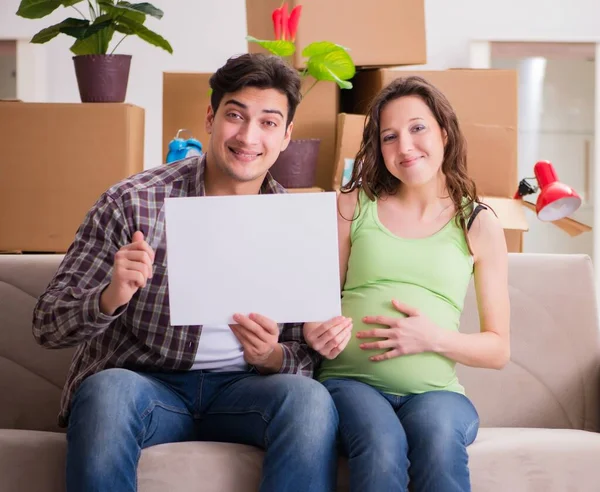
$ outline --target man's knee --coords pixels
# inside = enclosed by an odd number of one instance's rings
[[[295,375],[276,375],[271,382],[276,384],[277,404],[275,411],[278,418],[284,420],[293,429],[297,429],[298,438],[308,440],[331,439],[337,431],[338,421],[338,415],[333,401],[328,391],[322,384],[315,380],[307,377]]]
[[[143,389],[145,381],[143,377],[130,370],[116,368],[104,370],[86,378],[76,392],[74,396],[71,408],[70,422],[81,420],[89,425],[93,422],[97,424],[108,423],[111,427],[127,419],[135,408],[135,404]]]
[[[337,418],[333,401],[328,391],[322,384],[315,380],[307,377],[294,375],[280,375],[278,383],[281,398],[289,403],[288,407],[293,410],[298,419],[313,419],[321,416],[324,418]]]

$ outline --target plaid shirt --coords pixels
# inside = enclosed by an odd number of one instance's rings
[[[105,192],[88,213],[54,278],[38,301],[33,314],[33,333],[38,343],[51,349],[77,346],[62,395],[59,423],[66,427],[72,395],[85,378],[104,369],[118,367],[141,371],[148,370],[180,371],[191,369],[202,332],[202,326],[170,326],[164,226],[164,199],[170,197],[204,196],[204,159],[193,157],[177,163],[156,167],[128,178]],[[103,314],[99,307],[100,295],[110,282],[115,253],[123,246],[131,242],[133,233],[138,230],[143,231],[146,240],[155,251],[153,274],[147,285],[136,293],[127,305],[121,307],[111,317]],[[309,348],[303,338],[301,324],[280,325],[280,342],[283,348],[283,362],[280,372],[311,376],[320,356]],[[284,189],[267,174],[260,193],[285,193]]]

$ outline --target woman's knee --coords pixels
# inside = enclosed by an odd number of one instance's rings
[[[405,414],[401,420],[407,434],[409,446],[414,452],[428,457],[430,461],[440,464],[447,463],[453,463],[457,457],[466,452],[466,447],[475,439],[479,425],[479,418],[471,402],[461,394],[445,394],[441,392],[423,400],[422,405],[415,405],[413,409]]]

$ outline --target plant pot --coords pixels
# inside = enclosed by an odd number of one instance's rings
[[[301,139],[299,140],[291,140],[286,150],[281,152],[277,160],[270,170],[272,177],[283,186],[287,188],[306,188],[314,186],[315,182],[318,155],[320,144],[320,139]]]
[[[124,101],[126,96],[131,59],[131,55],[78,55],[73,58],[80,95],[82,102],[109,102],[120,103]]]

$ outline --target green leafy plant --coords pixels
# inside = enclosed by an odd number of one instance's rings
[[[75,55],[107,54],[115,32],[123,35],[112,50],[111,54],[127,36],[135,35],[152,45],[159,47],[170,53],[174,52],[169,42],[160,35],[144,26],[145,19],[148,15],[158,19],[162,18],[163,12],[149,3],[131,3],[126,1],[104,0],[21,0],[17,13],[21,17],[31,19],[38,19],[48,16],[60,7],[72,8],[80,17],[70,17],[59,23],[43,29],[32,37],[31,43],[43,44],[51,40],[60,34],[65,34],[76,39],[70,49]],[[84,9],[88,10],[88,18],[82,13]]]
[[[355,74],[356,70],[355,65],[347,49],[342,46],[326,41],[309,43],[302,51],[302,57],[306,58],[304,65],[306,67],[301,73],[302,77],[310,76],[316,80],[308,91],[317,83],[324,80],[336,82],[341,89],[351,89],[353,85],[349,81]],[[272,12],[272,17],[275,40],[260,40],[248,35],[246,39],[250,42],[256,43],[276,55],[282,57],[292,56],[296,51],[295,38],[299,23],[302,6],[298,5],[288,14],[288,5],[284,3]]]

